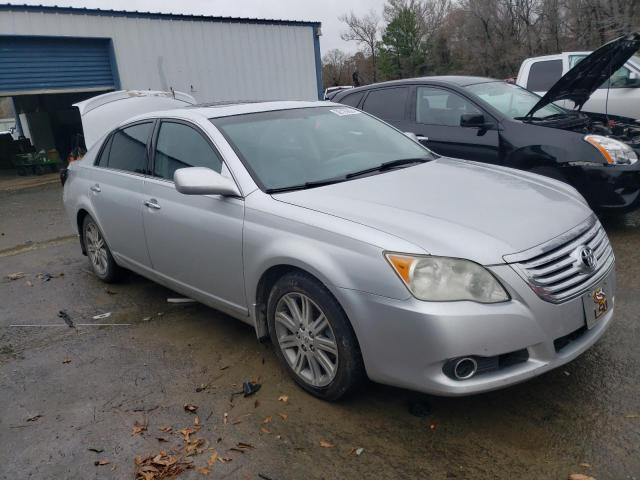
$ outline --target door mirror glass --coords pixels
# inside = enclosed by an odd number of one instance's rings
[[[471,114],[462,114],[460,117],[460,127],[486,127],[485,116],[482,114],[469,113]]]
[[[175,170],[174,177],[175,189],[181,193],[189,195],[213,195],[232,196],[237,197],[241,196],[237,187],[233,181],[210,169],[205,167],[189,167]]]

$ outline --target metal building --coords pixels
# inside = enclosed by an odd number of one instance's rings
[[[188,93],[199,101],[283,99],[316,99],[321,97],[322,87],[319,40],[321,23],[283,20],[251,19],[58,7],[15,5],[0,5],[0,97],[12,97],[26,134],[38,148],[56,148],[64,155],[69,146],[66,138],[80,128],[77,113],[71,104],[104,92],[122,89],[178,90]]]

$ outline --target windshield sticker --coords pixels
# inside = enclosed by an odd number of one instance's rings
[[[362,113],[360,111],[350,108],[338,108],[336,109],[331,109],[330,111],[335,114],[339,116],[353,115]]]

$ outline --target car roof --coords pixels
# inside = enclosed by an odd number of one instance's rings
[[[146,119],[167,117],[174,118],[182,118],[186,119],[203,118],[209,119],[237,115],[273,111],[315,107],[326,106],[336,106],[336,104],[328,101],[239,101],[237,102],[219,102],[207,104],[189,106],[182,108],[151,112],[136,116],[127,120],[123,124]]]
[[[503,81],[495,78],[473,76],[451,75],[441,76],[428,76],[389,81],[372,84],[352,89],[341,91],[333,98],[340,98],[361,91],[365,91],[373,88],[409,84],[417,84],[424,83],[446,85],[452,85],[462,87],[480,83]]]

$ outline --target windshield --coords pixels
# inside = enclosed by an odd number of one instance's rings
[[[520,118],[526,116],[533,106],[542,98],[536,94],[516,85],[503,82],[497,81],[470,85],[465,88],[472,92],[494,108],[504,114],[512,118]],[[567,111],[553,104],[550,104],[538,110],[534,114],[536,118],[543,118],[554,115],[567,114]]]
[[[358,110],[337,106],[317,107],[264,112],[210,119],[221,131],[240,156],[256,181],[265,190],[279,189],[326,181],[333,179],[348,180],[347,175],[401,160],[414,159],[422,160],[435,158],[434,154],[411,139],[380,121]]]

